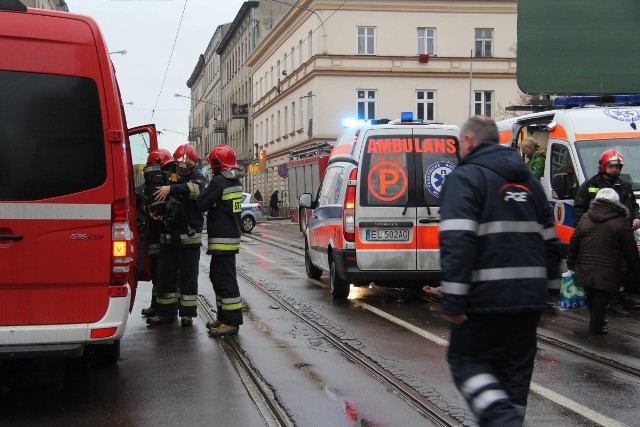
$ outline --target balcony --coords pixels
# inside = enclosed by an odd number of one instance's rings
[[[191,141],[199,141],[202,135],[202,130],[203,129],[195,127],[197,128],[191,128],[188,136],[188,140]]]
[[[213,123],[213,127],[214,133],[218,134],[226,134],[227,132],[227,125],[225,121],[221,120],[215,120]]]

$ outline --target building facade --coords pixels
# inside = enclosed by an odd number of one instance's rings
[[[217,48],[216,53],[220,56],[221,78],[221,105],[224,115],[228,114],[227,127],[227,144],[235,149],[239,163],[247,165],[256,159],[256,148],[253,141],[254,137],[251,112],[252,98],[252,83],[250,70],[247,66],[247,59],[251,54],[271,32],[291,7],[287,4],[269,1],[246,1],[243,5]]]
[[[395,0],[351,0],[347,3],[309,0],[299,0],[244,62],[251,71],[251,115],[254,143],[267,154],[267,166],[265,172],[255,172],[247,178],[248,189],[259,188],[264,195],[279,189],[282,200],[288,201],[286,176],[282,167],[289,159],[289,151],[336,140],[346,119],[396,119],[404,111],[413,111],[414,117],[429,121],[460,124],[471,114],[484,114],[498,119],[503,108],[517,100],[516,67],[516,21],[517,5],[515,0]]]
[[[189,122],[189,141],[195,146],[200,158],[204,159],[215,145],[226,144],[228,116],[222,109],[221,100],[220,57],[216,54],[216,50],[231,24],[224,24],[217,27],[203,55],[200,56],[187,83],[190,93],[191,104]]]

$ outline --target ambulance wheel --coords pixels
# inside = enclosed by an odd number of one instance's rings
[[[338,276],[336,269],[335,261],[333,257],[334,256],[330,256],[330,284],[331,294],[334,299],[345,299],[348,297],[350,289],[349,283]]]
[[[322,270],[314,266],[311,260],[310,253],[309,249],[307,244],[305,242],[305,265],[306,273],[307,277],[314,279],[319,279],[322,274]]]

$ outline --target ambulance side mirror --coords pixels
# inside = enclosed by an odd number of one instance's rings
[[[316,207],[312,200],[312,195],[309,193],[302,193],[299,197],[298,201],[298,205],[301,207],[306,208],[310,208],[312,209]]]

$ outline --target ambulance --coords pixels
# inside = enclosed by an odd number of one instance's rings
[[[636,198],[640,197],[640,96],[632,95],[620,96],[587,96],[558,98],[553,101],[555,109],[525,115],[498,122],[501,144],[521,150],[521,143],[525,137],[533,137],[546,152],[545,166],[541,182],[553,211],[558,235],[562,242],[568,244],[575,226],[572,216],[573,212],[573,200],[581,183],[597,174],[600,155],[606,150],[614,149],[620,152],[625,160],[621,178],[631,183]]]
[[[27,8],[17,0],[0,1],[0,359],[43,357],[77,357],[91,353],[97,363],[113,364],[119,360],[120,344],[134,299],[137,280],[148,278],[148,270],[136,268],[146,264],[138,236],[134,183],[141,178],[141,164],[145,163],[149,150],[157,149],[157,137],[154,125],[128,129],[114,69],[103,36],[92,18],[69,13]]]
[[[378,286],[401,287],[416,287],[441,279],[438,231],[440,194],[446,177],[456,168],[459,130],[457,126],[425,123],[413,120],[413,113],[403,113],[400,120],[356,125],[346,130],[335,144],[316,195],[309,193],[300,194],[298,206],[312,210],[304,231],[305,241],[305,264],[307,276],[318,279],[325,271],[329,273],[331,295],[336,299],[346,299],[352,286],[368,286],[373,282]]]

